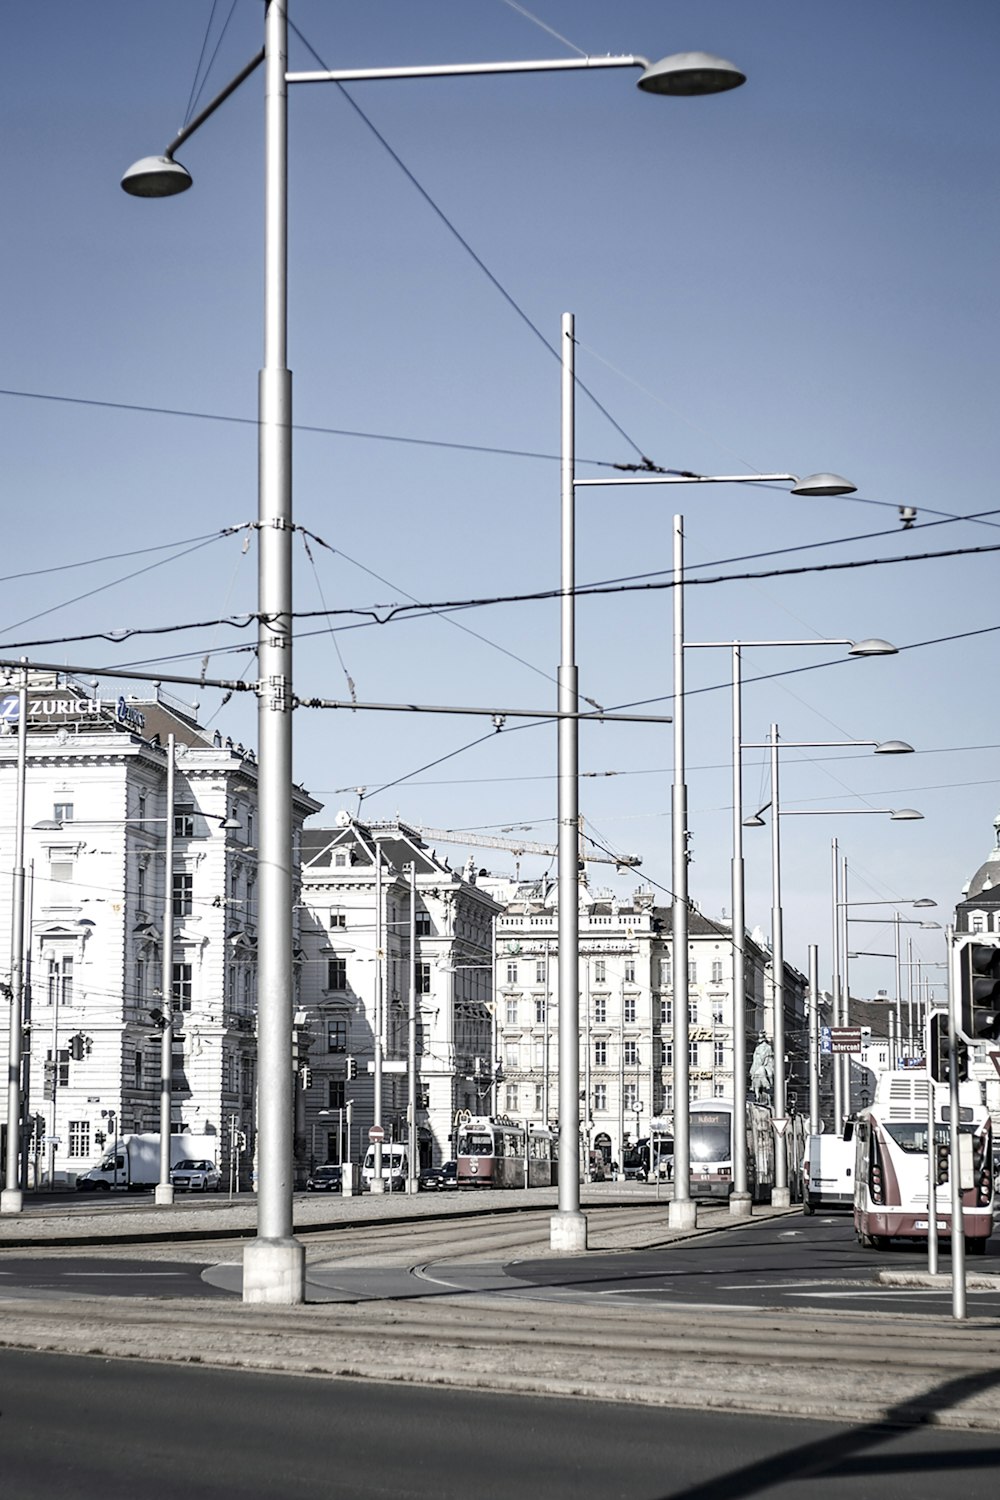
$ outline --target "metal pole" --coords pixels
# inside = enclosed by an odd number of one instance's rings
[[[697,1225],[697,1207],[690,1194],[689,990],[688,945],[687,791],[685,781],[684,616],[684,585],[683,516],[673,517],[673,685],[674,695],[673,736],[674,762],[672,788],[672,954],[674,1017],[674,1189],[668,1212],[668,1222],[671,1228],[689,1228]]]
[[[842,986],[841,1004],[842,1024],[845,1028],[850,1026],[849,932],[848,921],[848,866],[846,857],[842,857],[842,896],[840,926],[843,947]],[[851,1085],[851,1054],[845,1053],[837,1056],[837,1065],[841,1072],[841,1092],[845,1118],[851,1111],[852,1106]]]
[[[578,807],[578,720],[563,716],[558,723],[558,906],[559,1155],[558,1212],[550,1219],[550,1249],[573,1253],[587,1248],[587,1219],[580,1211],[579,1172],[579,889],[577,869]],[[575,339],[573,315],[565,313],[561,325],[561,607],[561,653],[558,671],[558,706],[561,714],[576,714],[578,707],[578,675],[575,663],[575,515],[574,488],[575,446]]]
[[[832,874],[831,883],[832,899],[831,922],[832,970],[832,1025],[838,1027],[842,1024],[841,1016],[840,938],[839,915],[840,906],[838,841],[833,838],[831,848]],[[831,1059],[832,1066],[834,1129],[838,1134],[842,1132],[844,1119],[841,1072],[838,1055],[834,1054]]]
[[[155,1205],[170,1205],[174,1199],[174,1190],[170,1180],[171,1158],[171,1129],[173,1025],[173,947],[174,919],[173,896],[174,858],[175,752],[175,737],[171,732],[167,737],[166,793],[165,800],[164,891],[162,914],[161,977],[161,1005],[162,1009],[160,1062],[159,1157],[159,1180],[154,1191]]]
[[[937,1219],[936,1170],[936,1093],[935,1084],[930,1068],[930,1038],[928,1033],[927,1062],[928,1114],[927,1168],[928,1172],[928,1274],[933,1275],[938,1274],[938,1255],[939,1249]]]
[[[746,1018],[745,873],[743,846],[741,652],[740,644],[734,643],[732,649],[732,749],[733,803],[731,888],[733,967],[733,1191],[730,1197],[730,1213],[735,1217],[748,1217],[752,1211],[752,1197],[748,1190],[747,1151],[747,1061]]]
[[[948,980],[949,1140],[951,1199],[951,1249],[953,1318],[960,1321],[966,1319],[965,1249],[962,1198],[960,1146],[960,1119],[958,1065],[957,1008],[958,986],[954,979],[954,957],[948,971]],[[949,951],[954,955],[953,929],[948,927],[946,940]]]
[[[416,873],[415,862],[411,862],[409,868],[409,956],[408,1017],[408,1121],[407,1150],[408,1160],[407,1191],[412,1194],[418,1191],[417,1144],[417,1064],[416,1041],[417,1002],[416,995]]]
[[[809,987],[809,1132],[814,1135],[820,1133],[819,1080],[819,992],[818,969],[818,945],[808,945]]]
[[[907,967],[907,1025],[908,1029],[907,1046],[908,1056],[914,1056],[914,988],[913,971],[914,967],[912,938],[907,938],[907,945],[908,960]]]
[[[901,1039],[902,1035],[902,1004],[901,949],[900,912],[894,911],[894,947],[895,969],[895,1016],[897,1037]],[[890,1063],[891,1068],[897,1066],[897,1060],[895,1054]]]
[[[292,377],[287,365],[287,0],[270,0],[265,13],[265,110],[264,363],[259,377],[258,760],[259,842],[258,1068],[259,1072],[257,1238],[246,1246],[243,1259],[243,1301],[293,1305],[304,1301],[304,1248],[292,1233],[293,1073],[291,1064],[293,1007],[292,734]]]
[[[380,844],[375,840],[375,1007],[373,1124],[377,1127],[383,1126],[383,1074],[384,998],[382,980],[382,947],[383,937],[382,900],[382,861]],[[375,1194],[384,1193],[385,1185],[382,1174],[383,1160],[382,1140],[376,1139],[374,1143],[374,1168],[370,1189]]]
[[[772,956],[773,1030],[773,1100],[776,1125],[775,1150],[775,1183],[772,1192],[772,1206],[788,1207],[790,1203],[785,1133],[786,1123],[785,1074],[783,922],[781,900],[778,726],[772,723],[770,730],[771,791],[772,795]]]
[[[22,667],[18,692],[18,730],[15,823],[15,855],[12,884],[11,985],[8,1045],[7,1125],[4,1186],[0,1196],[0,1213],[20,1213],[23,1206],[22,1177],[20,1167],[20,1150],[22,1139],[22,1056],[24,1009],[25,887],[25,869],[24,865],[27,721],[27,669]]]
[[[55,1186],[55,1167],[59,1078],[58,1024],[64,974],[56,959],[54,964],[50,963],[48,978],[49,991],[52,1007],[51,1051],[52,1063],[52,1085],[49,1134],[49,1164],[48,1171],[49,1187],[52,1191]]]

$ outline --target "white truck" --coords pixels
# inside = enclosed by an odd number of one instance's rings
[[[810,1134],[807,1138],[802,1167],[802,1212],[810,1216],[820,1207],[854,1207],[854,1182],[855,1148],[853,1121],[845,1123],[843,1135],[825,1134]]]
[[[77,1176],[75,1186],[77,1191],[108,1191],[112,1188],[127,1191],[156,1186],[160,1177],[160,1133],[121,1134],[94,1166]],[[184,1134],[170,1135],[170,1161],[172,1166],[185,1159],[207,1159],[215,1162],[219,1145],[219,1136]]]

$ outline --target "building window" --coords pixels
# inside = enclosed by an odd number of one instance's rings
[[[639,1062],[638,1043],[634,1040],[625,1040],[624,1047],[623,1060],[625,1066],[637,1066]]]
[[[723,981],[723,966],[721,960],[714,960],[712,963],[711,977],[714,984],[721,984]]]
[[[188,963],[174,963],[172,967],[172,985],[173,1011],[190,1012],[192,1004],[193,970],[192,965]]]
[[[606,997],[596,997],[593,1001],[593,1019],[596,1024],[606,1024],[607,1020],[607,1002]]]
[[[138,795],[138,807],[137,820],[140,828],[145,828],[146,818],[147,794],[145,791],[140,791]]]
[[[534,1098],[534,1113],[540,1115],[544,1109],[544,1089],[543,1085],[535,1085]]]
[[[145,998],[146,986],[146,964],[142,958],[136,960],[134,968],[134,1002],[137,1006],[142,1004]]]
[[[536,998],[534,1003],[535,1025],[544,1025],[546,1020],[546,1001],[542,998]]]
[[[628,1023],[634,1023],[636,1020],[637,1008],[637,998],[633,995],[629,995],[624,998],[624,1021]]]
[[[346,868],[348,865],[348,855],[346,850],[336,850],[334,857],[334,864],[335,868]]]
[[[193,902],[193,874],[175,871],[172,878],[172,909],[174,917],[183,917],[191,915]]]
[[[329,1079],[327,1086],[327,1107],[331,1109],[344,1109],[346,1105],[346,1082],[342,1079]]]
[[[58,822],[72,822],[74,817],[74,806],[72,802],[58,802],[54,804],[53,819]]]
[[[326,988],[331,991],[345,991],[347,987],[347,968],[346,959],[341,957],[327,959],[327,983]]]
[[[417,937],[427,937],[432,936],[432,929],[430,912],[425,909],[418,909],[415,913],[415,932]]]
[[[696,1040],[689,1043],[689,1066],[695,1068],[699,1066],[699,1044]]]
[[[429,962],[416,962],[415,967],[415,987],[417,995],[427,995],[431,993],[431,966]]]
[[[713,1085],[713,1097],[718,1098],[725,1097],[726,1090],[724,1081],[720,1079],[715,1079]]]
[[[971,929],[972,933],[981,933],[985,930],[984,917],[982,913],[973,914],[972,920]]]
[[[607,1041],[594,1041],[594,1067],[607,1067]]]
[[[534,1040],[532,1049],[533,1055],[533,1067],[537,1070],[541,1070],[544,1066],[544,1053],[545,1043],[543,1039],[539,1038]]]
[[[87,1158],[91,1152],[91,1131],[89,1121],[69,1121],[69,1156],[73,1158]]]
[[[672,1040],[667,1040],[663,1042],[663,1065],[669,1067],[673,1067],[673,1044]]]
[[[134,1054],[133,1063],[133,1070],[134,1084],[135,1088],[140,1089],[143,1087],[143,1055],[141,1051],[137,1050]]]
[[[632,957],[625,960],[624,971],[624,978],[626,983],[635,983],[635,961]]]
[[[666,1083],[663,1089],[663,1107],[665,1111],[669,1111],[673,1109],[674,1095],[673,1085],[670,1083]]]
[[[57,953],[49,957],[47,964],[47,1004],[52,1005],[69,1005],[73,1003],[73,958],[69,955]]]
[[[329,925],[331,929],[346,929],[347,923],[346,913],[342,911],[331,911],[329,918]]]
[[[74,865],[73,850],[69,848],[52,848],[49,852],[49,877],[53,882],[62,883],[72,882],[74,874]]]
[[[673,1002],[672,997],[663,997],[660,1001],[660,1020],[662,1025],[673,1025]]]
[[[693,984],[697,982],[697,962],[689,959],[688,974],[689,983]]]
[[[672,988],[672,963],[671,959],[661,959],[660,968],[661,985],[665,988]]]
[[[520,1068],[520,1044],[516,1041],[507,1041],[505,1044],[505,1067],[517,1070]]]
[[[513,961],[508,961],[506,965],[506,983],[511,985],[517,983],[517,963]]]
[[[723,1024],[724,1018],[724,1002],[720,999],[713,1000],[712,1011],[712,1018],[713,1024],[718,1025]]]
[[[327,1020],[327,1053],[347,1053],[347,1021],[343,1018],[336,1018]]]
[[[505,1003],[505,1016],[507,1025],[516,1025],[518,1020],[518,1002],[516,998],[508,997]]]
[[[606,1112],[607,1108],[607,1084],[600,1083],[594,1086],[593,1095],[593,1106],[594,1112]]]
[[[536,984],[544,984],[546,981],[546,962],[543,958],[542,960],[536,960],[536,967],[535,980]]]
[[[519,1109],[519,1105],[518,1101],[519,1093],[518,1085],[514,1084],[507,1084],[505,1090],[505,1107],[508,1114],[516,1115]]]
[[[595,959],[593,963],[593,979],[595,984],[602,984],[606,983],[606,961],[603,959]]]
[[[725,1045],[724,1041],[718,1039],[714,1042],[713,1055],[714,1066],[717,1068],[723,1067],[725,1062]]]
[[[626,1111],[635,1111],[638,1100],[637,1085],[635,1082],[628,1082],[624,1085],[623,1106]]]
[[[195,809],[193,804],[175,804],[173,815],[173,832],[175,837],[184,838],[190,838],[194,836],[194,819]]]
[[[696,1025],[698,1020],[698,1007],[697,1000],[693,999],[689,999],[688,1006],[688,1017],[689,1025]]]

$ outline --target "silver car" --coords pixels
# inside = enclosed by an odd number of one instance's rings
[[[175,1189],[181,1191],[196,1191],[207,1192],[211,1190],[217,1191],[221,1190],[221,1174],[213,1162],[206,1160],[184,1159],[175,1165],[170,1171],[170,1181]]]

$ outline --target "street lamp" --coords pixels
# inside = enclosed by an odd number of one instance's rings
[[[190,175],[174,154],[263,61],[265,72],[265,222],[264,363],[259,382],[259,520],[258,747],[260,823],[259,1149],[258,1232],[243,1254],[243,1300],[295,1304],[305,1299],[304,1249],[292,1233],[292,1091],[287,1059],[290,1046],[292,1002],[292,569],[292,380],[287,364],[287,95],[290,84],[624,67],[641,68],[640,87],[647,93],[681,96],[722,92],[744,83],[745,75],[727,61],[696,52],[673,55],[656,63],[634,56],[299,73],[286,71],[288,43],[287,0],[273,0],[266,6],[264,49],[174,138],[162,156],[137,162],[125,174],[121,186],[134,197],[172,196],[192,185]],[[560,703],[576,699],[575,678],[560,684]],[[560,861],[569,835],[560,825]],[[578,1051],[572,1028],[572,1053]]]
[[[884,814],[895,820],[922,819],[922,814],[913,809],[845,809],[783,810],[780,805],[779,784],[779,743],[785,748],[811,749],[869,745],[878,754],[912,753],[912,746],[901,740],[874,741],[868,740],[829,742],[779,742],[778,726],[772,723],[768,741],[761,743],[746,743],[740,748],[767,748],[770,753],[771,795],[772,821],[772,984],[774,1075],[773,1103],[776,1121],[785,1122],[786,1099],[784,1053],[784,970],[780,864],[780,823],[783,816],[820,815]],[[775,1185],[771,1200],[777,1207],[787,1207],[790,1201],[783,1122],[775,1142]],[[761,810],[745,822],[745,826],[762,826]]]
[[[732,1154],[733,1190],[730,1196],[730,1213],[736,1217],[748,1217],[752,1210],[751,1196],[748,1190],[746,1121],[747,1092],[745,898],[743,843],[742,744],[742,653],[744,649],[847,646],[850,657],[869,657],[896,654],[897,647],[877,637],[854,641],[849,638],[810,639],[803,640],[767,640],[718,642],[682,641],[682,649],[729,649],[731,654],[733,814],[732,835],[731,892],[733,959],[733,1130]]]
[[[853,493],[856,486],[838,474],[818,473],[802,478],[792,473],[709,476],[666,474],[575,479],[574,326],[572,315],[564,313],[562,328],[562,481],[561,548],[562,651],[559,672],[559,708],[558,815],[560,1132],[564,1153],[579,1135],[578,1073],[579,940],[576,837],[578,810],[578,765],[577,670],[575,663],[575,492],[577,488],[631,485],[788,483],[798,496],[835,496]],[[697,1209],[690,1193],[689,1101],[687,794],[685,782],[683,517],[673,517],[673,583],[674,763],[672,793],[672,956],[674,1008],[674,1191],[667,1215],[670,1227],[687,1228],[696,1225]],[[586,1220],[579,1210],[579,1183],[560,1173],[559,1212],[551,1221],[551,1248],[572,1251],[586,1248]],[[869,642],[875,650],[893,650],[884,642]]]

